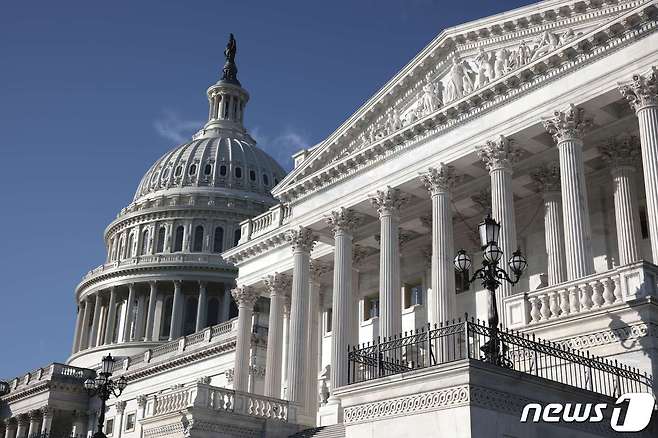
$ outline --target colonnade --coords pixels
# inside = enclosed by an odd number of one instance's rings
[[[44,436],[50,433],[55,411],[51,408],[47,406],[39,409],[35,409],[29,412],[5,419],[4,421],[4,438],[27,438],[39,436]]]
[[[120,286],[113,286],[87,295],[79,304],[74,338],[73,353],[103,345],[141,341],[151,341],[172,340],[189,333],[202,330],[209,325],[213,325],[228,320],[231,306],[230,292],[225,288],[223,283],[208,283],[204,281],[191,282],[179,280],[171,281],[151,281],[144,283],[130,283]]]
[[[590,220],[583,152],[583,137],[593,123],[583,109],[573,105],[543,121],[545,128],[552,136],[558,150],[559,162],[537,168],[530,173],[543,197],[545,233],[549,284],[556,284],[590,275],[594,272]],[[640,146],[646,187],[650,236],[654,258],[658,257],[658,171],[658,99],[656,91],[656,69],[648,77],[636,76],[631,84],[621,88],[637,112],[640,123],[640,138],[615,139],[600,148],[603,156],[609,164],[614,185],[614,195],[620,263],[625,264],[639,259],[636,199],[633,174],[639,164]],[[315,341],[312,319],[317,317],[316,293],[310,273],[311,267],[310,253],[317,238],[309,228],[301,227],[287,232],[293,252],[293,277],[276,274],[265,279],[271,302],[265,392],[270,397],[280,393],[281,377],[278,372],[282,361],[281,307],[286,287],[291,286],[291,311],[287,358],[288,397],[291,402],[303,404],[312,396],[302,385],[309,385],[309,359],[316,355],[308,344]],[[433,324],[455,318],[454,252],[452,209],[452,190],[459,177],[452,166],[441,163],[419,176],[428,191],[432,206],[431,294],[428,298],[428,321]],[[347,345],[355,343],[352,322],[354,312],[352,275],[354,267],[353,238],[362,216],[352,209],[343,208],[331,212],[327,220],[334,237],[333,268],[331,382],[333,388],[347,385]],[[389,337],[401,334],[399,211],[407,201],[405,194],[396,188],[388,187],[371,196],[371,204],[377,211],[380,222],[380,336]],[[477,153],[491,175],[492,215],[501,225],[499,243],[505,257],[501,267],[508,269],[506,261],[517,248],[517,242],[512,177],[514,164],[521,154],[511,139],[502,136],[477,148]],[[241,286],[232,292],[240,306],[238,347],[235,369],[235,389],[246,390],[249,358],[248,326],[257,294],[253,286]],[[500,302],[514,291],[511,287],[500,288]]]

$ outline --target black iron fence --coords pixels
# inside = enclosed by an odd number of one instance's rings
[[[466,359],[478,360],[561,383],[613,397],[628,392],[652,392],[652,379],[647,374],[614,361],[599,357],[552,342],[539,339],[532,335],[505,329],[493,329],[482,322],[466,316],[464,320],[460,318],[449,323],[430,326],[389,338],[348,348],[348,383],[350,384]],[[498,351],[497,355],[493,358],[490,351]]]

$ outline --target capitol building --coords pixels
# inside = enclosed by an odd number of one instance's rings
[[[107,438],[334,437],[363,438],[415,437],[490,438],[617,437],[624,431],[642,430],[632,436],[658,436],[658,411],[653,408],[653,421],[633,430],[631,410],[622,419],[613,408],[626,393],[658,394],[658,202],[658,0],[548,0],[443,30],[325,140],[293,155],[294,167],[289,173],[259,147],[243,125],[250,94],[239,81],[236,39],[231,34],[220,79],[207,89],[208,121],[187,141],[158,158],[142,178],[132,200],[104,230],[107,260],[84,275],[73,293],[78,310],[67,363],[52,363],[17,376],[2,376],[7,384],[0,399],[0,438],[90,438],[101,425]],[[569,406],[556,421],[526,407],[554,404],[607,404],[601,418],[567,422]],[[104,403],[86,384],[105,375],[102,361],[110,353],[110,379],[126,384]]]

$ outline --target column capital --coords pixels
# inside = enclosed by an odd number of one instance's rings
[[[441,162],[437,167],[429,167],[427,172],[419,174],[419,178],[424,185],[432,195],[451,191],[455,184],[457,179],[454,167]]]
[[[353,266],[356,267],[360,265],[367,258],[379,252],[374,248],[364,246],[357,244],[353,244]]]
[[[18,425],[27,426],[29,423],[30,418],[28,414],[24,413],[23,414],[19,414],[17,417],[17,421]]]
[[[487,169],[491,172],[497,170],[511,170],[513,164],[520,158],[520,150],[513,146],[514,140],[503,135],[500,135],[498,139],[488,141],[484,144],[475,148],[478,156],[484,163]]]
[[[335,234],[339,232],[346,232],[351,234],[362,222],[362,217],[353,210],[342,207],[338,210],[332,211],[329,216],[325,218],[326,223],[331,227],[333,233]]]
[[[177,287],[181,287],[182,285],[182,280],[173,280],[174,286]]]
[[[123,414],[124,411],[126,406],[126,402],[124,401],[118,400],[115,405],[117,412]]]
[[[398,215],[400,208],[406,204],[409,198],[406,194],[399,189],[388,186],[385,189],[376,191],[376,193],[369,195],[371,204],[378,212],[380,216],[388,214],[393,214]]]
[[[199,280],[198,283],[200,288],[206,288],[207,286],[208,281],[207,283],[207,281]]]
[[[253,308],[258,297],[258,293],[254,287],[250,286],[239,286],[231,290],[231,294],[233,298],[239,306],[245,306],[251,308]]]
[[[629,103],[636,112],[644,108],[651,106],[658,106],[658,68],[654,65],[646,75],[636,74],[632,76],[632,81],[619,84],[619,90],[621,94]]]
[[[51,407],[47,405],[40,408],[39,411],[43,417],[51,417],[55,414],[54,413],[55,410]]]
[[[602,144],[598,148],[604,161],[610,166],[614,168],[621,167],[638,167],[641,161],[641,154],[640,141],[639,137],[625,133],[619,136],[609,138]]]
[[[577,140],[582,140],[583,136],[593,125],[593,121],[591,117],[587,116],[584,109],[573,104],[565,111],[555,111],[553,116],[548,118],[543,119],[543,124],[548,133],[553,136],[554,141],[559,145],[562,141]]]
[[[321,262],[317,260],[312,260],[310,264],[310,272],[311,280],[314,281],[319,282],[321,276],[333,270],[328,264]]]
[[[136,399],[138,406],[138,407],[142,407],[146,406],[147,400],[147,396],[142,394],[137,396]]]
[[[28,412],[28,417],[29,415],[30,420],[41,420],[43,416],[41,409],[36,409]]]
[[[561,192],[561,180],[559,164],[556,162],[552,162],[535,168],[530,171],[530,176],[535,184],[539,192],[547,193],[554,192]]]
[[[285,234],[286,239],[291,245],[293,252],[301,251],[310,253],[314,247],[317,236],[315,236],[312,230],[303,226],[299,226],[296,230],[290,230]]]
[[[292,281],[291,275],[274,272],[276,273],[264,277],[263,280],[269,292],[270,296],[277,295],[283,295],[290,288]]]

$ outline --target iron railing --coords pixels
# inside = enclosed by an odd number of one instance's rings
[[[490,342],[499,342],[501,357],[494,361],[495,365],[613,397],[628,392],[652,392],[652,378],[636,369],[608,359],[593,356],[588,352],[572,349],[556,343],[539,339],[532,335],[505,329],[493,329],[480,320],[470,319],[466,316],[464,320],[460,318],[449,323],[425,327],[393,337],[348,348],[348,384],[355,383],[466,359],[470,359],[493,363],[487,354]]]

